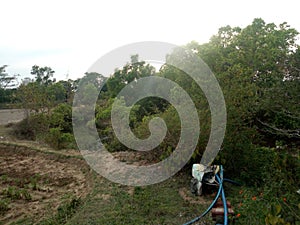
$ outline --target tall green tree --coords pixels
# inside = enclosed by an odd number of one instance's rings
[[[285,140],[289,142],[299,138],[300,119],[299,114],[299,69],[299,47],[296,43],[298,32],[286,23],[278,25],[265,23],[262,19],[257,18],[248,26],[244,28],[226,26],[219,29],[218,33],[212,37],[208,43],[200,45],[196,42],[192,42],[185,46],[203,59],[214,73],[220,84],[225,98],[227,110],[227,123],[226,134],[223,146],[223,164],[226,160],[226,166],[233,170],[244,166],[238,162],[249,161],[249,152],[256,144],[263,145],[275,146],[278,141]],[[181,71],[166,64],[162,68],[159,75],[175,81],[189,93],[198,108],[201,127],[201,136],[196,154],[201,157],[201,153],[204,149],[210,130],[210,114],[208,105],[205,97],[201,91],[190,78]],[[181,63],[188,67],[190,59],[182,58]],[[167,62],[174,57],[178,57],[176,51],[167,57]]]
[[[0,67],[0,103],[6,104],[9,103],[13,103],[15,100],[15,89],[17,88],[18,84],[17,75],[11,75],[6,72],[6,69],[7,65],[5,65]]]
[[[35,76],[35,80],[38,84],[45,85],[49,85],[55,82],[55,79],[52,78],[55,72],[55,71],[50,68],[52,67],[46,67],[48,66],[42,67],[35,65],[33,66],[32,67],[31,74]]]
[[[277,26],[273,23],[266,24],[262,19],[257,18],[248,26],[243,29],[239,28],[224,27],[220,29],[218,34],[212,37],[209,43],[195,47],[198,53],[216,74],[223,88],[229,111],[234,106],[233,112],[243,112],[245,113],[237,113],[237,118],[244,116],[240,120],[236,120],[237,124],[251,126],[255,126],[259,127],[259,131],[268,131],[274,134],[285,133],[276,131],[284,131],[271,121],[276,117],[290,117],[290,113],[295,115],[298,111],[294,108],[299,104],[295,104],[299,98],[298,91],[299,82],[297,68],[298,68],[297,57],[299,51],[299,47],[296,43],[298,32],[292,28],[285,22]],[[289,109],[294,109],[292,113]]]
[[[48,67],[41,67],[34,65],[31,70],[31,74],[36,76],[33,82],[26,84],[22,84],[18,89],[18,96],[23,108],[27,109],[28,115],[32,112],[45,112],[50,113],[51,108],[55,105],[56,101],[65,96],[64,89],[61,84],[55,84],[55,79],[52,79],[55,71]]]
[[[143,77],[151,76],[155,74],[155,68],[149,64],[148,64],[144,61],[139,61],[138,56],[139,55],[132,55],[131,58],[131,62],[126,64],[122,69],[117,69],[111,77],[107,80],[106,84],[108,92],[111,97],[116,97],[121,90],[129,83]]]
[[[0,67],[0,88],[12,88],[16,87],[17,83],[18,83],[17,80],[17,76],[19,75],[9,75],[6,71],[6,69],[7,65],[4,65]]]

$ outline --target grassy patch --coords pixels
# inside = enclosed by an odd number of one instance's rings
[[[50,218],[46,219],[39,223],[39,225],[56,225],[65,224],[75,213],[77,209],[82,203],[81,199],[73,198],[71,200],[67,200],[63,202],[62,203],[58,208],[57,210],[57,214]]]
[[[94,190],[87,199],[84,204],[67,224],[182,224],[188,221],[198,215],[206,209],[207,204],[199,204],[191,203],[180,196],[179,191],[181,188],[189,186],[190,177],[182,174],[174,177],[162,183],[144,187],[129,187],[113,183],[103,178],[99,177],[95,177],[95,186]],[[203,220],[207,222],[206,224],[211,224],[209,216]],[[208,197],[206,202],[209,203],[211,199]]]
[[[9,210],[9,201],[8,200],[0,199],[0,215],[4,214],[5,212]]]

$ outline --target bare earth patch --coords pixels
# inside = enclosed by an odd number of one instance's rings
[[[204,198],[206,197],[200,196],[196,196],[192,195],[188,189],[184,187],[179,190],[179,193],[183,200],[184,200],[192,204],[196,204],[207,205],[211,202],[207,199]]]
[[[84,160],[53,153],[45,153],[34,150],[27,147],[0,143],[0,200],[8,202],[8,209],[0,212],[0,224],[4,223],[6,224],[26,218],[31,218],[32,222],[37,222],[43,219],[51,216],[55,214],[59,205],[66,199],[83,198],[88,194],[92,187],[89,169]]]
[[[25,110],[23,109],[1,109],[0,112],[0,125],[4,125],[10,123],[15,123],[20,121],[25,118]]]

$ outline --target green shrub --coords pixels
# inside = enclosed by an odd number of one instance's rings
[[[57,128],[50,128],[48,133],[45,139],[46,143],[48,144],[55,149],[73,148],[75,147],[74,142],[75,144],[75,140],[73,135],[69,133],[64,133],[62,132],[60,127],[55,127]]]
[[[242,180],[243,180],[249,185],[261,186],[266,180],[266,176],[270,176],[268,174],[273,170],[275,169],[274,166],[275,159],[277,158],[277,153],[273,150],[275,149],[260,147],[262,148],[256,148],[250,149],[245,157],[247,158],[249,163],[245,164],[245,165],[242,170],[240,175]]]
[[[60,104],[54,108],[51,114],[50,119],[50,126],[51,128],[60,127],[62,132],[65,133],[71,133],[72,131],[72,108],[69,104],[63,103],[64,104]]]
[[[76,148],[75,138],[74,138],[73,134],[69,133],[62,133],[61,135],[61,139],[60,146],[59,146],[61,149],[65,149]]]
[[[241,215],[237,224],[267,224],[271,225],[276,224],[282,224],[286,225],[291,224],[300,224],[300,218],[299,195],[296,191],[299,189],[300,164],[299,159],[289,154],[286,150],[262,147],[257,147],[248,152],[246,156],[248,161],[241,170],[239,178],[243,180],[249,186],[241,188],[239,196],[235,194],[229,198],[234,205],[238,206],[235,212]]]
[[[56,149],[59,149],[61,135],[61,131],[60,128],[50,128],[49,132],[48,133],[48,134],[45,139],[46,143],[47,143],[52,147]]]
[[[41,113],[32,114],[27,118],[23,120],[14,126],[13,132],[16,137],[23,139],[35,140],[38,139],[44,141],[52,147],[56,149],[68,148],[72,148],[76,147],[74,138],[72,134],[72,109],[70,105],[63,103],[54,108],[51,114]]]
[[[46,133],[48,131],[49,127],[49,117],[48,115],[43,113],[38,113],[40,114],[35,114],[31,115],[15,125],[13,128],[13,132],[16,137],[23,139],[36,140],[37,136],[40,134]]]

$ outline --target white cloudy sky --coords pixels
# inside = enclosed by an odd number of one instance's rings
[[[56,78],[65,79],[67,74],[73,79],[82,76],[97,59],[113,49],[126,44],[141,41],[163,41],[175,44],[182,45],[194,40],[200,43],[207,42],[212,35],[216,33],[221,26],[227,25],[244,27],[250,24],[254,18],[260,17],[267,22],[281,23],[286,21],[294,28],[300,31],[299,1],[293,0],[278,1],[256,0],[249,1],[233,0],[188,0],[184,1],[152,0],[126,0],[86,1],[48,0],[1,0],[0,25],[1,30],[0,41],[0,65],[8,64],[7,72],[14,74],[19,74],[24,77],[29,76],[31,67],[35,65],[52,67],[56,72]]]

